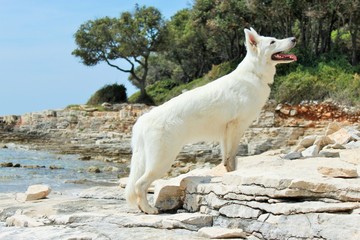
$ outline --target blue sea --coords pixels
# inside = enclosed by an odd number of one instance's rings
[[[0,167],[0,193],[11,192],[25,192],[28,186],[35,184],[47,184],[55,191],[68,190],[99,185],[117,185],[119,178],[126,175],[125,168],[125,164],[118,164],[92,160],[88,161],[84,161],[78,160],[78,155],[61,155],[47,152],[30,150],[19,147],[11,147],[4,149],[0,149],[0,163],[10,162],[13,164],[20,164],[20,167]],[[100,173],[93,173],[88,171],[90,166],[97,166],[101,171]],[[109,171],[108,167],[116,167],[118,170]],[[26,166],[41,166],[36,168],[26,168]],[[59,169],[50,169],[50,166],[54,166]]]

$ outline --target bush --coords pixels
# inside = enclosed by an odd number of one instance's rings
[[[126,89],[124,85],[113,84],[111,85],[106,85],[99,90],[94,93],[88,101],[87,104],[90,105],[99,105],[105,102],[114,104],[115,103],[122,103],[127,101],[127,98]]]
[[[286,102],[296,104],[306,100],[315,100],[322,101],[328,98],[332,98],[336,102],[344,104],[354,104],[359,105],[360,103],[359,89],[360,85],[360,79],[355,68],[342,59],[337,59],[325,62],[319,62],[313,67],[308,67],[298,66],[296,70],[284,76],[276,77],[275,84],[273,88],[273,97],[279,102]]]

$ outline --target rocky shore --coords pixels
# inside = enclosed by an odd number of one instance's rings
[[[185,146],[174,165],[171,175],[177,177],[157,181],[151,190],[150,198],[163,213],[158,215],[146,215],[126,206],[122,187],[100,186],[80,191],[75,190],[59,192],[54,189],[44,200],[20,201],[16,193],[1,194],[0,199],[0,239],[189,239],[230,238],[259,239],[360,239],[360,148],[359,114],[343,110],[322,107],[280,105],[270,102],[264,109],[260,117],[246,133],[239,146],[236,171],[227,173],[219,163],[220,153],[218,145],[201,143]],[[130,105],[124,104],[102,113],[91,109],[49,111],[18,116],[2,117],[0,127],[3,146],[11,142],[29,145],[33,148],[44,149],[66,153],[77,153],[87,157],[109,161],[128,161],[131,153],[129,146],[131,127],[138,116],[150,108],[143,105]],[[121,179],[121,186],[126,185],[126,179]]]
[[[130,141],[132,127],[138,117],[152,108],[141,104],[117,104],[115,105],[106,105],[105,111],[84,105],[58,110],[49,110],[41,112],[28,113],[21,116],[0,116],[0,145],[4,146],[9,143],[24,145],[31,149],[46,150],[66,154],[79,154],[81,159],[87,160],[92,159],[115,162],[128,162],[131,156]],[[239,146],[238,156],[245,156],[257,154],[273,149],[288,148],[295,144],[300,136],[312,134],[324,128],[328,122],[335,120],[339,114],[331,113],[334,118],[329,117],[329,112],[324,111],[318,112],[310,108],[304,116],[305,106],[292,109],[287,105],[279,105],[270,101],[263,110],[259,118],[244,135]],[[177,169],[182,168],[177,174],[191,170],[194,163],[203,164],[207,162],[213,165],[220,163],[220,148],[214,143],[199,143],[192,145],[187,145],[183,149],[174,165]],[[343,111],[339,111],[342,117],[341,121],[348,121],[344,116]]]

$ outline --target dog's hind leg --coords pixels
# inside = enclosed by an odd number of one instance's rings
[[[156,214],[159,212],[157,208],[150,206],[150,205],[147,199],[147,191],[152,182],[164,176],[169,170],[177,155],[181,148],[181,147],[175,149],[173,144],[170,150],[166,145],[152,142],[146,145],[146,165],[145,172],[135,184],[135,189],[137,196],[137,203],[139,208],[144,212],[150,214]]]
[[[150,205],[147,199],[147,191],[152,182],[157,179],[161,177],[161,175],[153,171],[148,171],[136,182],[135,189],[137,196],[137,203],[140,210],[148,214],[158,214],[158,209],[154,207],[150,206]]]

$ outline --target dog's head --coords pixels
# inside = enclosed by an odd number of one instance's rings
[[[293,54],[287,54],[283,53],[286,52],[293,48],[296,44],[296,38],[292,37],[283,39],[278,39],[271,37],[267,37],[261,36],[252,28],[249,29],[251,30],[245,29],[244,30],[246,38],[246,47],[248,52],[264,59],[265,61],[273,63],[275,65],[279,63],[289,63],[295,61],[297,61],[297,57]]]

